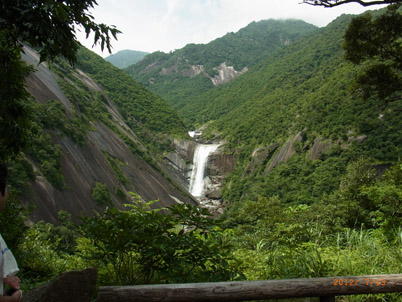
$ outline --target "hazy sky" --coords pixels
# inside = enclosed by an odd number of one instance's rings
[[[97,23],[105,23],[109,25],[114,25],[123,32],[118,37],[118,41],[113,41],[113,53],[125,49],[137,50],[151,52],[159,50],[166,52],[184,47],[187,43],[207,43],[229,32],[235,32],[252,22],[267,19],[300,19],[321,27],[326,25],[340,15],[344,13],[358,14],[366,9],[357,4],[348,4],[333,8],[317,7],[299,3],[303,0],[97,0],[98,4],[91,12]],[[80,42],[90,49],[92,45],[91,39],[85,41],[85,35],[78,34]],[[102,52],[98,49],[91,49],[104,57],[110,54],[106,51]],[[371,9],[377,9],[381,6],[376,6]]]

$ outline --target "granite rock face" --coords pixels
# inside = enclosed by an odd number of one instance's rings
[[[320,154],[323,153],[327,152],[331,147],[334,144],[330,141],[324,141],[320,138],[316,138],[314,141],[314,143],[310,151],[310,159],[313,160],[314,160],[318,159]]]
[[[218,71],[218,75],[211,77],[210,78],[212,82],[215,86],[218,86],[228,82],[245,72],[249,70],[248,69],[247,67],[244,68],[240,71],[236,71],[233,66],[227,66],[225,62],[219,65],[219,67],[213,68]]]
[[[168,169],[169,173],[187,190],[189,186],[189,179],[191,175],[192,166],[192,162],[197,143],[193,141],[189,140],[175,140],[174,142],[175,150],[165,155],[165,164]]]
[[[101,183],[106,185],[110,193],[113,205],[119,208],[131,198],[129,192],[137,193],[145,200],[160,200],[155,206],[162,207],[174,204],[179,200],[185,202],[196,203],[189,195],[183,194],[184,190],[178,190],[172,179],[168,180],[160,171],[164,169],[163,165],[156,166],[150,164],[142,156],[132,152],[129,145],[135,145],[139,152],[146,153],[146,148],[136,134],[125,122],[120,112],[114,103],[96,82],[88,75],[77,68],[73,74],[80,81],[93,93],[103,93],[106,107],[111,116],[111,124],[126,137],[125,141],[109,127],[100,121],[91,122],[92,130],[86,132],[85,142],[81,145],[76,143],[68,136],[60,135],[56,131],[50,132],[53,142],[61,147],[61,168],[64,179],[65,188],[60,191],[39,174],[39,169],[33,161],[29,160],[34,170],[39,176],[31,183],[32,187],[30,195],[23,198],[23,203],[28,204],[33,202],[37,205],[33,215],[33,220],[42,220],[57,224],[57,213],[62,210],[71,213],[74,220],[78,221],[77,217],[84,215],[92,215],[94,211],[103,211],[103,207],[98,205],[92,198],[92,190],[97,182]],[[39,64],[39,55],[31,48],[24,48],[23,60],[35,67],[36,71],[30,74],[26,80],[27,89],[37,102],[45,105],[51,100],[59,102],[65,110],[68,117],[72,117],[74,113],[74,106],[61,88],[55,75],[48,67],[46,63]],[[113,161],[121,172],[120,178],[123,176],[127,181],[122,183],[109,161]],[[118,189],[120,196],[114,194]]]
[[[282,162],[285,162],[292,157],[295,153],[296,152],[294,147],[295,143],[303,141],[302,140],[302,132],[298,132],[292,139],[285,143],[275,155],[268,167],[265,169],[264,173],[267,173]]]
[[[246,171],[247,173],[252,174],[256,172],[261,166],[265,166],[266,164],[270,159],[273,155],[276,150],[281,146],[278,142],[267,147],[259,147],[255,149],[252,153],[251,157],[252,157],[251,161],[248,164]]]
[[[233,171],[235,164],[235,160],[232,154],[225,153],[224,150],[224,145],[221,145],[215,152],[210,155],[209,160],[207,164],[206,171],[206,175],[209,176],[216,176],[223,177],[227,174]]]

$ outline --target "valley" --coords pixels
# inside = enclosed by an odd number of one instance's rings
[[[25,69],[23,85],[26,90],[6,117],[0,116],[1,127],[14,130],[3,135],[1,161],[7,162],[9,205],[0,218],[6,240],[15,252],[27,290],[65,271],[96,266],[99,285],[115,285],[260,280],[399,273],[402,268],[400,253],[402,246],[402,152],[400,88],[402,84],[402,73],[397,56],[383,60],[376,54],[358,62],[350,59],[347,38],[351,25],[358,21],[373,25],[384,17],[402,26],[400,6],[391,6],[361,16],[343,15],[320,28],[300,20],[264,20],[251,23],[237,32],[231,32],[206,44],[192,44],[168,53],[159,51],[151,53],[123,51],[116,66],[82,46],[77,47],[74,65],[65,57],[58,56],[43,62],[40,48],[25,45],[16,59]],[[399,301],[400,294],[382,294],[369,301]],[[402,32],[388,48],[398,54]],[[368,297],[345,297],[341,301],[362,302]],[[380,39],[388,36],[381,32]]]

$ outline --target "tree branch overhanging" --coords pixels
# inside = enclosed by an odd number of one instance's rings
[[[303,3],[315,6],[333,7],[349,3],[357,3],[365,7],[374,5],[387,4],[402,3],[402,0],[377,0],[373,1],[353,0],[303,0]]]

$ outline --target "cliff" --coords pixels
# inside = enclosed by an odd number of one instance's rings
[[[31,189],[25,192],[23,203],[35,202],[36,207],[34,218],[56,223],[57,219],[57,211],[64,210],[70,212],[75,217],[84,214],[92,214],[94,210],[99,210],[105,206],[95,201],[92,197],[93,190],[97,182],[106,185],[113,205],[120,207],[129,200],[129,192],[134,192],[138,194],[145,200],[159,200],[157,207],[166,206],[181,201],[195,204],[194,200],[162,172],[163,168],[147,151],[147,147],[130,127],[122,116],[119,109],[106,91],[87,74],[80,69],[76,69],[74,75],[86,88],[91,94],[100,93],[104,95],[106,101],[105,105],[111,121],[90,120],[90,129],[86,133],[82,144],[76,142],[70,137],[55,129],[47,129],[46,132],[50,134],[53,144],[59,146],[61,153],[60,159],[61,169],[64,179],[64,186],[59,188],[50,182],[42,171],[40,164],[28,154],[28,161],[32,166],[36,176],[35,180],[31,182]],[[26,48],[23,56],[24,60],[35,66],[36,71],[27,78],[27,88],[38,103],[46,105],[51,101],[57,101],[62,105],[68,119],[77,118],[77,113],[80,109],[60,86],[61,79],[51,71],[46,63],[38,65],[38,56],[32,49]],[[84,117],[84,112],[79,112],[80,119]]]

